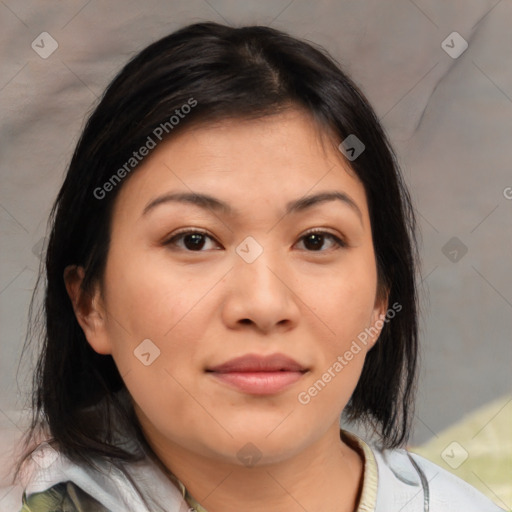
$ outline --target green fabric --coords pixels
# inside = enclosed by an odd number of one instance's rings
[[[109,512],[109,510],[103,506],[88,494],[70,481],[65,483],[60,483],[42,492],[30,494],[27,498],[25,493],[23,494],[22,507],[20,512]],[[195,508],[196,512],[206,512],[206,510],[202,507],[189,495],[188,491],[184,490],[185,498],[188,504]]]
[[[20,512],[110,512],[105,507],[77,486],[71,482],[60,483],[42,492],[30,494],[27,498],[25,493],[23,494],[22,507]]]
[[[479,490],[498,505],[508,511],[512,511],[512,396],[508,395],[490,403],[466,417],[456,424],[450,427],[422,446],[410,447],[408,449],[428,459],[464,480]]]

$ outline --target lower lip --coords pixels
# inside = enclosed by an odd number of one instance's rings
[[[277,372],[238,372],[222,373],[212,372],[211,374],[216,378],[246,393],[258,395],[266,395],[275,393],[281,391],[296,382],[304,375],[302,372],[290,371],[279,371]]]

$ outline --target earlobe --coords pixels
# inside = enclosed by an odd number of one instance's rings
[[[371,328],[370,331],[372,334],[369,341],[372,347],[377,343],[381,333],[382,329],[387,321],[385,321],[388,307],[388,299],[389,295],[387,291],[385,296],[378,297],[377,296],[372,314]]]
[[[77,320],[83,331],[91,347],[99,354],[111,354],[111,349],[109,340],[107,335],[105,310],[103,308],[98,286],[96,285],[93,293],[86,292],[81,287],[85,274],[84,268],[76,265],[70,265],[65,268],[63,276],[67,292],[72,304]]]

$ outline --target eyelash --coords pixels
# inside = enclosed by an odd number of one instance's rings
[[[309,231],[301,236],[299,240],[302,240],[313,234],[319,234],[331,239],[336,246],[333,250],[337,250],[349,246],[344,240],[329,232],[317,228]],[[203,235],[213,240],[216,240],[205,231],[194,229],[185,229],[173,234],[172,237],[165,241],[162,245],[168,246],[172,245],[176,246],[176,240],[182,239],[186,235],[196,234]],[[188,252],[206,252],[202,250],[194,251],[184,248],[179,248]],[[322,250],[316,251],[312,250],[306,252],[317,253],[324,253],[328,251]]]

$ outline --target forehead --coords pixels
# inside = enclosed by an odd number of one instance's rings
[[[336,190],[350,195],[365,214],[366,200],[363,186],[337,147],[338,142],[331,133],[321,129],[308,113],[298,110],[291,110],[254,120],[227,119],[219,122],[195,125],[160,143],[140,164],[123,186],[118,198],[118,210],[127,207],[142,212],[152,198],[165,192],[181,192],[213,195],[234,207],[238,211],[254,211],[263,208],[276,208],[304,196],[321,191]]]

